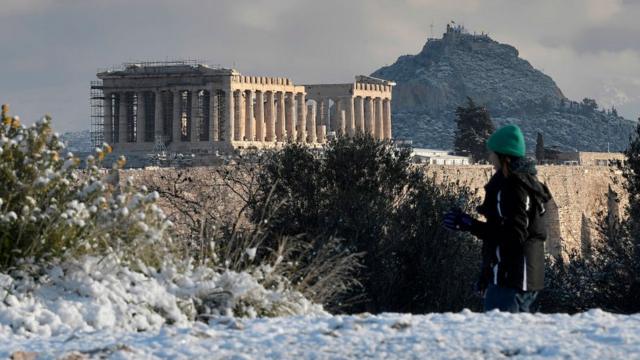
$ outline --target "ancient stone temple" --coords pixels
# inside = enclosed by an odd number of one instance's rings
[[[210,67],[202,64],[183,62],[124,63],[121,68],[97,73],[101,83],[93,84],[92,88],[101,90],[101,110],[93,119],[94,143],[110,143],[117,153],[151,153],[160,146],[167,151],[198,154],[229,151],[242,148],[261,148],[278,146],[286,142],[298,142],[313,145],[325,143],[330,136],[348,136],[366,132],[379,139],[391,139],[391,93],[394,82],[358,75],[352,84],[295,85],[289,78],[277,77],[245,76],[232,69]]]

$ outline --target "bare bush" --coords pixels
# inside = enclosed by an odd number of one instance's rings
[[[159,204],[173,223],[177,248],[186,256],[190,256],[199,264],[227,270],[268,273],[263,280],[266,287],[286,286],[301,293],[310,301],[329,305],[338,302],[339,295],[360,285],[352,274],[358,267],[361,254],[335,248],[335,241],[324,242],[321,246],[305,233],[283,235],[265,231],[266,225],[272,222],[282,203],[271,203],[257,217],[255,223],[248,220],[247,213],[248,205],[254,201],[258,189],[256,185],[258,169],[261,165],[261,156],[251,155],[220,167],[175,169],[161,169],[148,172],[137,181],[160,195]],[[264,266],[268,266],[268,271],[264,272]],[[271,196],[265,200],[271,202]]]

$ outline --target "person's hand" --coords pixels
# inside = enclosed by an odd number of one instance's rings
[[[448,212],[444,217],[443,224],[444,227],[450,230],[457,231],[469,231],[473,223],[473,218],[459,209],[453,209]]]

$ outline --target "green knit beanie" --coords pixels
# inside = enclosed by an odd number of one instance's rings
[[[500,128],[491,135],[487,141],[487,146],[489,150],[498,153],[518,157],[525,157],[525,143],[523,133],[517,125],[507,125]]]

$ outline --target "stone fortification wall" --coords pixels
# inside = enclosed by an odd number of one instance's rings
[[[619,171],[607,166],[564,166],[547,165],[538,167],[538,178],[547,184],[554,197],[553,203],[546,208],[549,213],[549,238],[546,244],[547,251],[554,256],[563,255],[574,250],[584,253],[598,237],[595,228],[600,213],[606,213],[609,208],[616,207],[624,210],[626,203],[626,196],[622,188],[622,177]],[[459,181],[477,189],[479,196],[484,197],[484,186],[494,172],[490,166],[471,165],[467,166],[447,166],[431,165],[423,167],[429,176],[434,176],[437,181]],[[151,170],[122,170],[121,181],[128,177],[133,177],[135,183],[141,184],[151,176],[158,176],[164,172],[177,171],[173,168],[158,168]],[[199,167],[180,169],[189,171],[193,174],[210,174],[211,169]],[[612,202],[608,192],[610,188],[618,194],[619,204]]]

